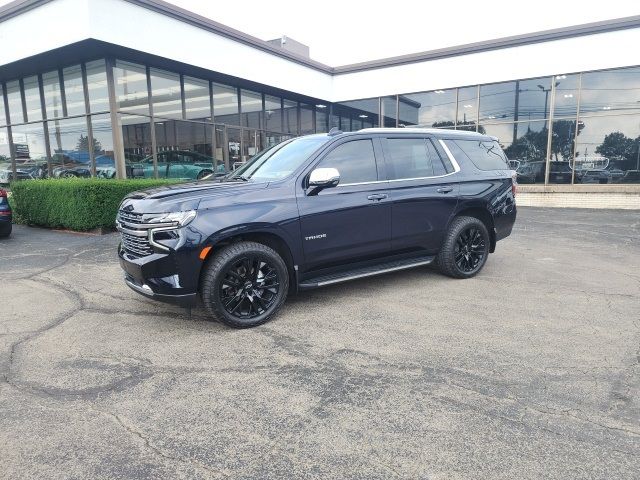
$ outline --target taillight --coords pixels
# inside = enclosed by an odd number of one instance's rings
[[[0,198],[7,198],[7,194],[6,190],[0,188]]]

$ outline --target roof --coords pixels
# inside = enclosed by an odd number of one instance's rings
[[[438,59],[550,41],[640,27],[640,15],[559,28],[512,36],[398,56],[334,67],[321,63],[274,46],[265,41],[202,16],[161,0],[123,0],[154,11],[267,52],[272,54],[332,75],[350,73]],[[12,18],[53,0],[16,0],[0,8],[0,22]]]
[[[472,131],[434,128],[425,128],[408,127],[404,128],[368,128],[359,130],[358,132],[367,133],[397,134],[399,133],[430,134],[440,136],[473,137],[478,137],[487,138],[487,135]]]

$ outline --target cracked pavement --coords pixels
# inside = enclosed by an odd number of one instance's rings
[[[227,478],[408,479],[626,479],[640,476],[640,212],[521,208],[513,236],[501,242],[478,278],[453,281],[426,267],[307,292],[290,299],[275,320],[256,329],[236,331],[206,320],[204,309],[185,310],[147,300],[125,287],[115,253],[117,235],[89,236],[16,226],[12,238],[0,241],[1,302],[0,307],[0,478],[41,479]]]

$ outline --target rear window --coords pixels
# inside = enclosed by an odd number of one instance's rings
[[[499,145],[496,141],[484,140],[445,140],[454,157],[456,157],[462,154],[466,155],[479,170],[505,170],[509,169],[508,162],[506,157]]]

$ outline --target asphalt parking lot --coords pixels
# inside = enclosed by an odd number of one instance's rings
[[[291,299],[274,321],[256,329],[237,331],[206,321],[204,311],[196,309],[189,318],[184,310],[146,300],[124,286],[115,253],[117,235],[89,236],[16,226],[13,237],[0,243],[0,479],[207,478],[252,479],[298,478],[337,479],[497,479],[640,478],[640,212],[539,209],[522,209],[513,235],[501,243],[478,278],[455,281],[423,268],[311,291]]]

